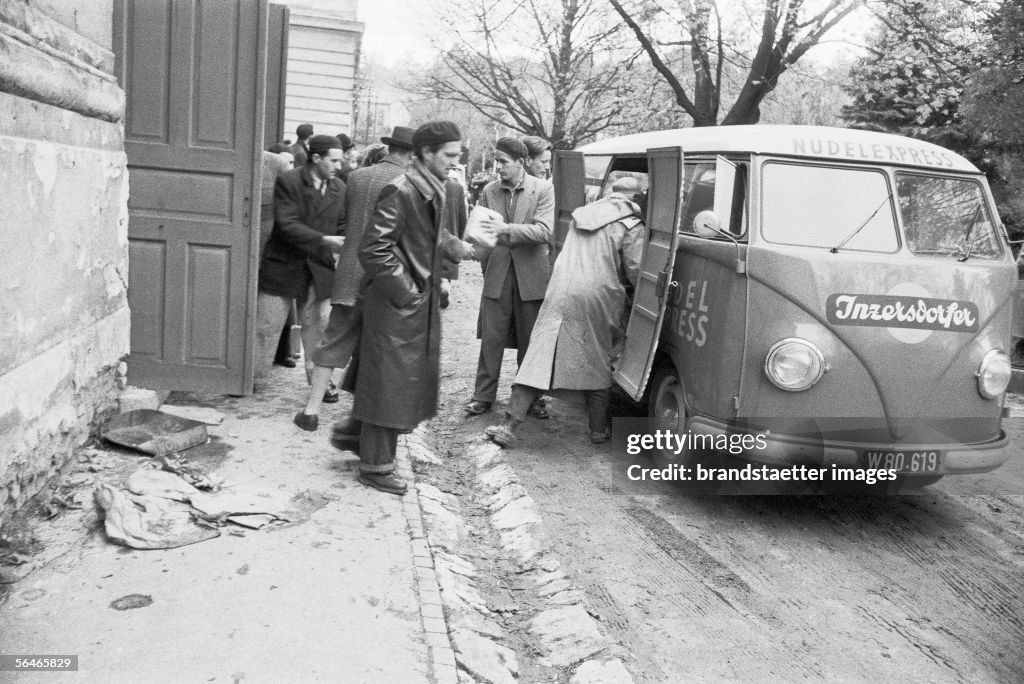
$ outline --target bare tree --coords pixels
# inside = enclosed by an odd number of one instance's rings
[[[749,5],[746,37],[734,28],[730,31],[715,0],[679,0],[672,6],[651,0],[608,0],[673,92],[677,103],[693,120],[694,126],[701,126],[755,123],[760,120],[760,104],[777,85],[781,75],[796,63],[832,29],[862,4],[862,0],[763,0]],[[725,82],[723,76],[728,74],[730,64],[743,72],[734,100],[720,122]]]
[[[603,0],[454,0],[439,5],[444,27],[433,40],[442,53],[435,70],[415,86],[420,95],[470,104],[491,121],[522,133],[544,136],[558,148],[573,147],[622,122],[623,102],[630,98],[631,84],[627,75],[639,51],[634,48],[623,48],[619,23],[614,21]]]

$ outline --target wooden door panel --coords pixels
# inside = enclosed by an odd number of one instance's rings
[[[270,4],[269,9],[269,18],[267,64],[267,81],[265,108],[264,149],[288,137],[284,129],[287,64],[288,31],[290,11],[285,5]]]
[[[134,97],[129,101],[130,111],[125,122],[127,140],[168,144],[170,137],[170,123],[172,39],[171,30],[172,0],[152,0],[144,2],[129,2],[123,7],[125,27],[131,26],[131,31],[125,31],[120,46],[124,54],[118,54],[119,62],[132,65],[127,72],[120,68],[122,86],[129,93],[145,93],[145,97]]]
[[[138,354],[158,360],[163,360],[163,332],[165,293],[163,285],[166,272],[167,246],[165,242],[139,239],[129,240],[129,259],[128,298],[131,315],[130,347],[133,355]]]
[[[119,73],[127,94],[126,135],[130,185],[129,218],[130,269],[129,300],[132,310],[132,347],[129,362],[129,382],[146,387],[244,393],[251,391],[256,265],[253,255],[258,248],[258,214],[251,209],[258,190],[266,73],[267,0],[120,0],[115,17],[115,42],[118,49]]]

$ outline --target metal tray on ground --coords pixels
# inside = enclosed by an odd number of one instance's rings
[[[200,422],[150,409],[136,409],[115,416],[105,425],[101,433],[103,438],[113,443],[140,451],[157,457],[177,452],[205,443],[208,439],[206,424]]]

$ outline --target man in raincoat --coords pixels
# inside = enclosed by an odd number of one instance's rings
[[[445,202],[454,201],[446,188],[447,172],[458,165],[462,153],[461,136],[454,122],[436,121],[422,125],[412,136],[415,158],[409,169],[382,189],[360,243],[359,260],[365,271],[362,282],[363,312],[358,361],[348,372],[356,374],[352,418],[361,422],[359,482],[386,492],[402,495],[408,486],[394,474],[398,434],[412,430],[422,421],[436,415],[439,383],[441,260],[446,256],[458,260],[478,257],[473,246],[445,230]]]
[[[614,183],[611,194],[595,203],[576,209],[564,246],[555,263],[546,294],[531,335],[527,352],[514,381],[510,405],[504,422],[487,428],[486,433],[502,447],[511,446],[517,440],[516,431],[533,403],[542,393],[554,390],[582,390],[586,401],[591,442],[600,443],[608,440],[607,409],[614,361],[621,351],[627,314],[627,288],[635,287],[641,262],[645,230],[640,209],[632,200],[640,187],[633,177],[623,177]]]

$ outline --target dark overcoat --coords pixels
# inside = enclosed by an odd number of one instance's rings
[[[352,416],[356,419],[383,427],[410,430],[422,421],[436,415],[439,384],[440,343],[440,294],[441,262],[444,255],[457,256],[459,240],[443,228],[446,198],[435,192],[415,170],[411,170],[382,189],[371,219],[365,228],[360,247],[360,261],[365,271],[363,283],[363,322]]]
[[[304,300],[311,283],[315,285],[318,299],[329,297],[334,277],[335,260],[332,252],[321,244],[323,235],[341,235],[343,230],[345,187],[339,179],[330,178],[324,195],[315,187],[308,166],[279,174],[275,187],[274,200],[275,222],[261,262],[259,274],[259,289],[269,294]]]

